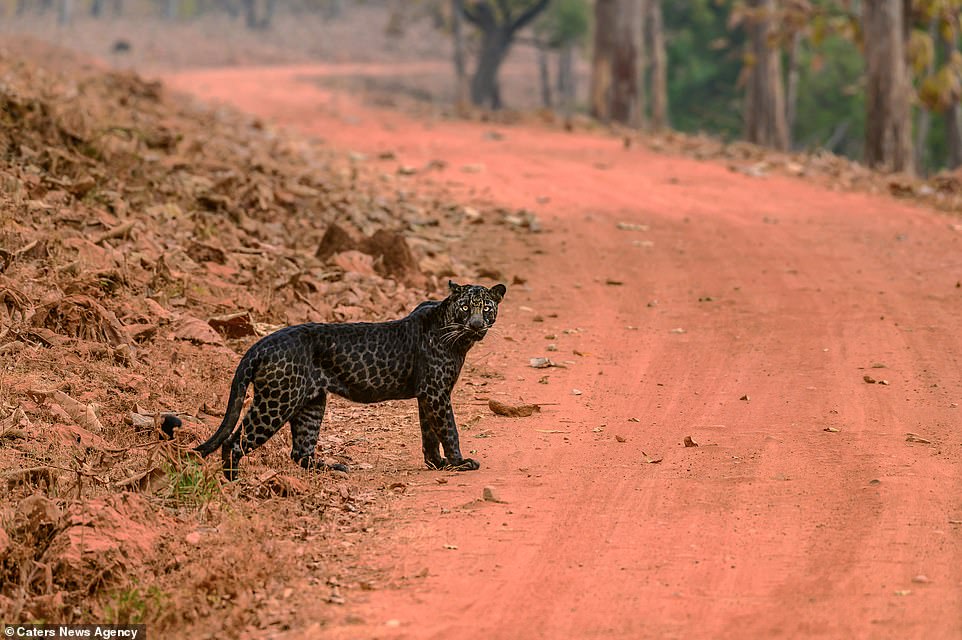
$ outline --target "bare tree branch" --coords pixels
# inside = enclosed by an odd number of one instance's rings
[[[485,2],[477,2],[470,5],[463,2],[462,0],[461,5],[462,15],[470,22],[483,30],[491,28],[496,24],[494,15],[489,5]]]
[[[509,26],[510,32],[514,32],[524,28],[529,23],[547,6],[550,0],[540,0],[526,10]]]

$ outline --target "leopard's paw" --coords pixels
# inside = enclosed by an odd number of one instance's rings
[[[480,467],[480,463],[473,459],[469,458],[464,458],[457,462],[445,460],[445,464],[444,468],[447,469],[459,471],[469,471],[478,470]]]

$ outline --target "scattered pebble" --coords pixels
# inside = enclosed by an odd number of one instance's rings
[[[616,442],[623,443],[627,442],[627,438],[625,436],[619,435],[615,435]]]
[[[685,436],[684,439],[684,446],[687,447],[697,447],[700,445],[690,436]]]
[[[624,222],[618,222],[616,225],[617,229],[625,231],[649,231],[649,225]]]
[[[576,388],[571,390],[572,395],[578,396],[582,395],[583,392],[580,390]]]
[[[530,358],[529,363],[532,368],[540,369],[554,367],[564,368],[564,366],[553,362],[549,358],[545,357],[536,357],[534,358]]]
[[[912,578],[912,583],[923,584],[927,584],[931,582],[931,581],[926,575],[922,574],[918,574]]]

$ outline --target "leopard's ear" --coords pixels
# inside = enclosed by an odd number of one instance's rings
[[[506,286],[503,284],[498,284],[488,290],[496,301],[496,302],[500,302],[503,298],[506,293]]]
[[[450,280],[449,279],[448,285],[451,293],[456,294],[460,293],[462,286]]]

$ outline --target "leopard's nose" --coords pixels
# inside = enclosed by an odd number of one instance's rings
[[[475,331],[478,331],[484,328],[484,322],[482,318],[476,316],[469,319],[468,324],[468,328]]]

